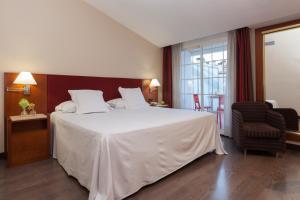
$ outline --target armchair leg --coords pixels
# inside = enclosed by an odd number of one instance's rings
[[[244,158],[246,158],[247,154],[247,149],[244,149]]]

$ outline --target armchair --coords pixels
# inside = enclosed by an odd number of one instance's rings
[[[238,147],[244,150],[244,154],[246,155],[248,149],[267,151],[275,152],[277,156],[277,152],[284,152],[286,146],[285,142],[286,138],[285,131],[285,121],[283,117],[280,113],[269,110],[266,104],[257,102],[247,102],[243,103],[234,103],[232,106],[232,128],[233,138]]]

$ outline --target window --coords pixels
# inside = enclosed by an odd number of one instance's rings
[[[208,106],[212,108],[209,110],[215,113],[219,104],[219,97],[225,94],[226,81],[227,59],[227,41],[206,45],[195,48],[183,49],[181,52],[180,77],[180,97],[181,107],[187,109],[193,109],[194,107],[193,94],[198,94],[199,96],[201,106]]]

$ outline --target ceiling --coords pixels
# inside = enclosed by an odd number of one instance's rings
[[[160,47],[207,36],[243,27],[261,23],[294,15],[300,14],[300,0],[84,0],[88,3],[147,40]]]

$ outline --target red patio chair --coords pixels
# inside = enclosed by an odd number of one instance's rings
[[[199,99],[199,95],[197,94],[193,94],[194,104],[194,110],[203,111],[203,110],[208,111],[212,109],[212,107],[210,106],[201,106]]]

